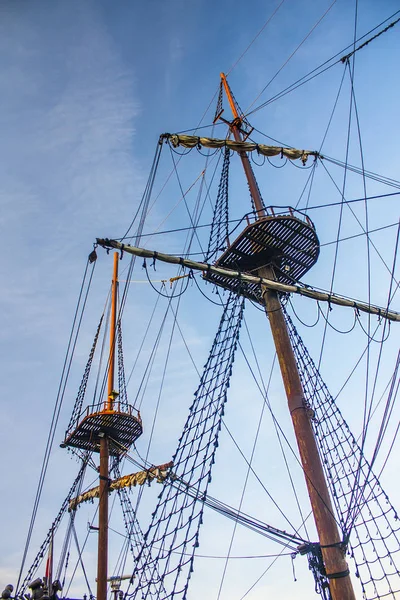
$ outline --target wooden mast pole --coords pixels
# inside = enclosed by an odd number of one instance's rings
[[[107,436],[104,433],[100,440],[99,495],[99,519],[98,542],[97,594],[97,600],[106,600],[107,594],[108,549],[108,498],[109,476],[109,449]],[[108,376],[108,384],[107,399],[105,405],[105,411],[112,411],[114,406],[114,379],[116,326],[117,298],[118,266],[119,252],[114,252],[111,300],[110,329],[110,346]]]
[[[107,410],[114,410],[114,401],[115,397],[114,386],[115,360],[116,332],[117,304],[118,271],[119,252],[115,252],[113,256],[113,273],[111,295],[110,329],[109,346],[110,344],[108,379],[108,392],[106,406]]]
[[[312,428],[309,411],[304,401],[304,394],[293,350],[278,295],[276,291],[264,288],[263,295],[267,315],[269,320],[280,367],[303,469],[327,575],[330,581],[330,589],[332,600],[356,600],[336,521],[316,442]],[[266,215],[259,189],[248,156],[244,151],[240,155],[258,218]],[[241,119],[225,76],[222,72],[221,78],[234,118],[230,128],[237,142],[243,141],[240,133]],[[262,277],[274,279],[273,268],[264,266],[257,273]]]

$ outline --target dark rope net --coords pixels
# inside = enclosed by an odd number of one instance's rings
[[[217,101],[215,114],[214,117],[214,123],[217,121],[223,112],[223,86],[222,79],[219,86],[218,98]]]
[[[103,316],[102,316],[99,323],[88,359],[82,379],[75,402],[68,427],[65,436],[67,438],[69,434],[73,431],[76,425],[80,418],[82,412],[83,402],[85,397],[88,381],[99,336],[103,320]]]
[[[398,515],[373,472],[362,450],[355,439],[334,400],[328,390],[286,310],[283,308],[303,387],[306,401],[314,412],[313,427],[321,455],[328,482],[335,505],[344,540],[349,543],[352,557],[356,565],[356,574],[360,580],[364,599],[369,600],[384,598],[397,598],[400,591],[400,525]]]
[[[243,312],[244,300],[231,293],[225,305],[222,318],[189,413],[177,450],[173,458],[174,467],[169,482],[164,485],[149,527],[144,537],[144,543],[136,559],[137,563],[134,572],[134,591],[129,595],[136,599],[159,598],[186,598],[190,578],[193,571],[194,553],[199,544],[199,532],[203,517],[204,503],[198,500],[206,495],[211,478],[212,465],[214,464],[219,435]],[[193,492],[193,496],[187,493],[188,486]]]
[[[228,233],[228,222],[229,218],[228,207],[228,194],[229,176],[230,154],[229,148],[225,147],[225,152],[217,196],[215,204],[211,227],[210,235],[207,252],[204,258],[207,262],[216,257],[219,253],[224,251],[227,247]]]
[[[118,368],[118,387],[119,397],[118,395],[119,410],[125,411],[129,410],[126,386],[125,374],[123,353],[122,332],[121,320],[119,318],[117,325],[117,346]]]
[[[82,419],[83,413],[83,404],[85,397],[89,378],[94,357],[103,320],[103,316],[98,326],[96,333],[76,399],[69,424],[65,436],[65,440],[74,431]],[[118,370],[118,397],[117,402],[119,412],[128,412],[129,408],[127,396],[123,356],[121,319],[117,321],[116,334],[116,338]],[[94,403],[90,406],[89,411],[91,413],[101,410],[103,408],[106,378],[105,377],[98,398],[94,399]]]
[[[135,511],[132,505],[128,492],[126,488],[118,488],[117,493],[121,504],[123,517],[131,552],[134,557],[138,554],[140,548],[143,542],[143,533],[137,520]],[[115,466],[113,470],[114,475],[117,479],[121,477],[119,466]]]
[[[128,492],[126,488],[118,488],[117,492],[121,506],[123,518],[128,540],[129,540],[129,546],[133,559],[137,558],[143,545],[144,535],[138,520]],[[149,586],[151,583],[151,573],[147,571],[147,564],[142,561],[140,566],[142,571],[143,579],[147,581]],[[116,478],[121,477],[121,474],[118,463],[114,468],[114,474]],[[165,591],[162,587],[161,591],[164,593]]]

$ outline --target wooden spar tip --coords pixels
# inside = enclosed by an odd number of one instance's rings
[[[375,315],[379,318],[384,318],[390,321],[400,322],[400,313],[353,299],[347,298],[336,294],[320,291],[307,286],[285,284],[262,277],[256,277],[247,273],[225,268],[221,268],[207,263],[199,262],[184,258],[142,248],[132,246],[113,240],[106,238],[97,238],[98,245],[103,247],[107,250],[112,248],[145,258],[148,258],[172,264],[178,264],[186,267],[190,269],[205,272],[210,272],[246,282],[264,286],[264,287],[281,293],[292,294],[296,294],[310,298],[314,300],[351,308],[355,310]]]
[[[107,249],[115,248],[117,246],[113,245],[114,240],[111,240],[107,238],[96,238],[96,244],[103,247]]]

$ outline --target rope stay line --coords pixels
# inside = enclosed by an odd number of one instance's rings
[[[172,479],[172,483],[176,488],[192,497],[192,498],[224,516],[252,530],[257,532],[274,541],[280,543],[293,552],[297,552],[299,546],[308,545],[312,543],[299,536],[294,534],[289,534],[287,531],[278,529],[244,513],[241,510],[235,509],[207,494],[200,495],[195,491],[186,482],[176,479]]]
[[[55,435],[68,381],[71,367],[79,334],[83,316],[96,264],[89,256],[85,268],[68,342],[55,402],[43,459],[29,526],[24,550],[16,586],[16,590],[20,589],[20,583],[28,551],[35,522],[38,508],[42,493]]]
[[[349,544],[365,599],[372,600],[389,596],[394,599],[400,591],[400,584],[398,574],[400,570],[400,524],[398,515],[380,484],[362,450],[355,439],[308,352],[284,306],[283,309],[301,378],[306,401],[314,413],[312,424],[322,457],[327,479],[335,505],[342,531],[344,544]],[[355,484],[361,493],[354,495]],[[357,496],[358,507],[353,506],[355,496]],[[372,543],[372,550],[366,546]]]
[[[238,64],[264,30],[267,26],[272,20],[275,16],[285,1],[286,0],[282,0],[279,4],[268,18],[261,28],[253,38],[252,40],[230,68],[227,72],[228,76]]]
[[[295,55],[316,29],[327,15],[335,4],[336,4],[336,0],[333,1],[323,14],[311,28],[305,36],[275,73],[274,75],[259,93],[257,96],[249,106],[246,111],[247,114],[249,114],[252,107],[265,91],[277,77],[279,74],[287,65]]]
[[[179,479],[176,474],[172,469],[173,465],[172,462],[167,464],[168,470],[161,483],[167,482],[181,492],[186,494],[197,501],[202,503],[209,508],[230,519],[276,542],[277,541],[286,547],[292,552],[298,552],[299,546],[309,545],[313,544],[307,539],[303,538],[296,534],[290,534],[285,530],[281,530],[268,524],[226,504],[213,497],[208,494],[199,495],[197,491],[190,485],[184,481]],[[127,538],[130,542],[133,556],[135,558],[143,543],[143,532],[140,534],[140,526],[136,519],[135,512],[130,501],[126,485],[116,488],[123,507],[123,514],[127,517],[125,520],[125,526],[127,530]],[[133,549],[132,541],[129,534],[131,530],[137,549]],[[123,479],[120,475],[118,467],[114,467],[117,479]],[[127,497],[127,503],[125,498],[121,498],[121,494]],[[292,544],[290,547],[288,543]]]
[[[90,582],[83,562],[82,555],[86,540],[85,540],[84,544],[81,549],[78,539],[73,516],[71,516],[71,528],[73,532],[73,536],[78,554],[78,561],[76,567],[77,567],[79,562],[82,570],[89,594],[89,599],[94,600],[95,596],[92,592]],[[62,584],[63,590],[65,583],[65,575]],[[76,569],[75,567],[74,573],[75,575]],[[89,531],[86,538],[87,539]]]
[[[53,535],[57,530],[65,513],[67,512],[70,501],[82,484],[88,460],[82,462],[79,472],[70,489],[67,496],[64,500],[58,513],[53,522],[49,531],[48,532],[44,541],[40,547],[38,552],[24,579],[16,591],[15,597],[22,599],[24,598],[24,593],[30,581],[32,580],[48,549]]]
[[[130,224],[123,237],[124,240],[128,235],[136,221],[138,220],[137,230],[134,236],[137,240],[139,240],[143,231],[144,221],[149,211],[149,204],[154,184],[155,178],[158,168],[160,160],[162,148],[161,144],[157,144],[148,180],[140,202],[136,212]]]
[[[218,330],[207,361],[175,454],[172,459],[177,478],[184,480],[194,489],[196,496],[203,497],[207,492],[211,477],[222,421],[242,317],[244,302],[243,298],[231,293],[226,302]],[[191,574],[193,570],[194,553],[199,544],[199,532],[203,518],[204,504],[173,485],[164,485],[149,527],[144,537],[144,544],[137,557],[137,564],[134,571],[133,592],[126,591],[129,597],[144,599],[155,597],[153,593],[159,593],[163,585],[166,590],[162,598],[185,598]],[[150,570],[151,578],[150,584],[147,577]],[[143,570],[142,564],[146,564],[146,571]]]
[[[285,294],[297,294],[320,301],[341,306],[350,307],[358,311],[369,313],[388,320],[400,322],[400,313],[373,305],[369,305],[363,302],[332,293],[324,292],[308,286],[298,284],[292,285],[282,283],[261,277],[257,277],[238,271],[214,266],[208,263],[200,262],[155,251],[123,244],[115,240],[97,238],[97,244],[107,249],[114,248],[138,256],[173,264],[179,264],[193,270],[198,270],[207,273],[213,273],[222,275],[240,281],[246,282],[272,289]]]
[[[328,156],[324,154],[323,158],[325,162],[331,163],[334,165],[352,172],[382,184],[389,186],[389,187],[400,188],[400,183],[399,181],[362,168],[356,165],[353,165],[347,162],[347,163],[333,157]],[[378,198],[384,197],[387,195],[379,195]],[[371,199],[367,197],[360,200],[366,200]],[[346,199],[346,203],[350,202]]]
[[[346,55],[343,56],[340,60],[340,62],[344,63],[348,62],[351,57],[357,52],[365,47],[373,41],[392,28],[398,23],[400,22],[400,17],[394,21],[387,26],[382,30],[372,37],[367,40],[351,52]]]
[[[322,74],[336,65],[346,61],[347,55],[343,56],[342,53],[349,48],[354,48],[354,41],[345,48],[328,59],[308,73],[270,98],[253,109],[246,114],[247,117],[265,107],[269,104],[296,90],[300,86],[304,85],[316,77]],[[377,35],[375,35],[353,51],[349,56],[355,52],[363,48],[380,35],[385,32],[398,23],[399,18],[388,26]],[[360,41],[390,19],[397,15],[400,11],[397,11],[371,30],[356,40],[356,43]]]

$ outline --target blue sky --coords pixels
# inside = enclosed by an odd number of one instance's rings
[[[3,245],[0,343],[2,349],[1,408],[3,416],[3,476],[0,486],[5,524],[2,530],[0,581],[13,580],[22,552],[28,521],[68,336],[86,258],[97,235],[118,236],[126,229],[141,198],[159,133],[195,128],[218,88],[220,71],[229,71],[280,2],[255,0],[247,10],[242,3],[180,0],[112,3],[104,1],[3,1],[0,5],[0,172],[1,224]],[[397,57],[400,49],[396,27],[357,55],[355,82],[367,169],[398,179]],[[301,0],[286,0],[270,23],[230,74],[230,83],[242,108],[247,108],[333,2],[312,3]],[[250,117],[252,124],[272,137],[301,148],[319,148],[344,69],[338,65],[326,75]],[[262,102],[349,44],[354,36],[354,3],[338,0],[319,26],[255,104]],[[258,169],[266,204],[291,204],[302,188],[296,170]],[[365,277],[355,277],[365,261],[365,243],[340,254],[337,284],[337,291],[364,297],[366,290]],[[326,141],[325,153],[344,160],[349,92],[340,97],[336,119]],[[377,3],[367,0],[359,1],[358,31],[363,34],[398,9],[397,2]],[[181,318],[201,367],[219,311],[214,311],[203,331],[190,322],[188,307]],[[58,450],[51,471],[56,485],[49,485],[41,520],[45,531],[68,486],[60,484]],[[376,227],[392,223],[398,218],[397,199],[370,208]],[[180,195],[176,186],[154,208],[148,228],[159,226]],[[334,241],[336,213],[313,213],[322,242]],[[380,262],[373,257],[373,301],[384,304],[387,285]],[[393,261],[394,229],[374,237],[387,262]],[[107,259],[101,254],[102,269],[96,284],[99,297],[95,309],[104,302],[109,276]],[[310,275],[310,282],[328,288],[331,272],[322,261]],[[337,200],[322,176],[313,204]],[[343,338],[332,336],[327,343],[327,357],[337,364]],[[83,365],[97,315],[93,317],[78,356]],[[362,196],[361,186],[350,178],[349,198]],[[236,381],[242,393],[250,386],[243,369]],[[183,225],[183,216],[174,215],[161,228]],[[351,215],[344,225],[344,232],[360,232]],[[181,175],[186,186],[193,182],[196,166]],[[298,302],[299,313],[312,320],[313,309]],[[355,141],[351,147],[351,163],[361,164]],[[277,593],[271,580],[255,593]],[[303,330],[315,347],[318,356],[320,337]],[[195,378],[181,383],[185,393],[195,390]],[[369,183],[368,194],[393,191]],[[172,248],[180,247],[182,238],[172,237],[165,242]],[[249,205],[236,203],[233,214],[241,216]],[[172,166],[168,163],[160,167],[164,175]],[[330,270],[333,252],[326,250]],[[61,467],[72,474],[76,465]],[[206,125],[212,120],[212,109],[205,118]],[[389,463],[388,472],[394,473],[396,465]],[[357,423],[352,410],[348,419]],[[256,340],[261,353],[263,340]]]

